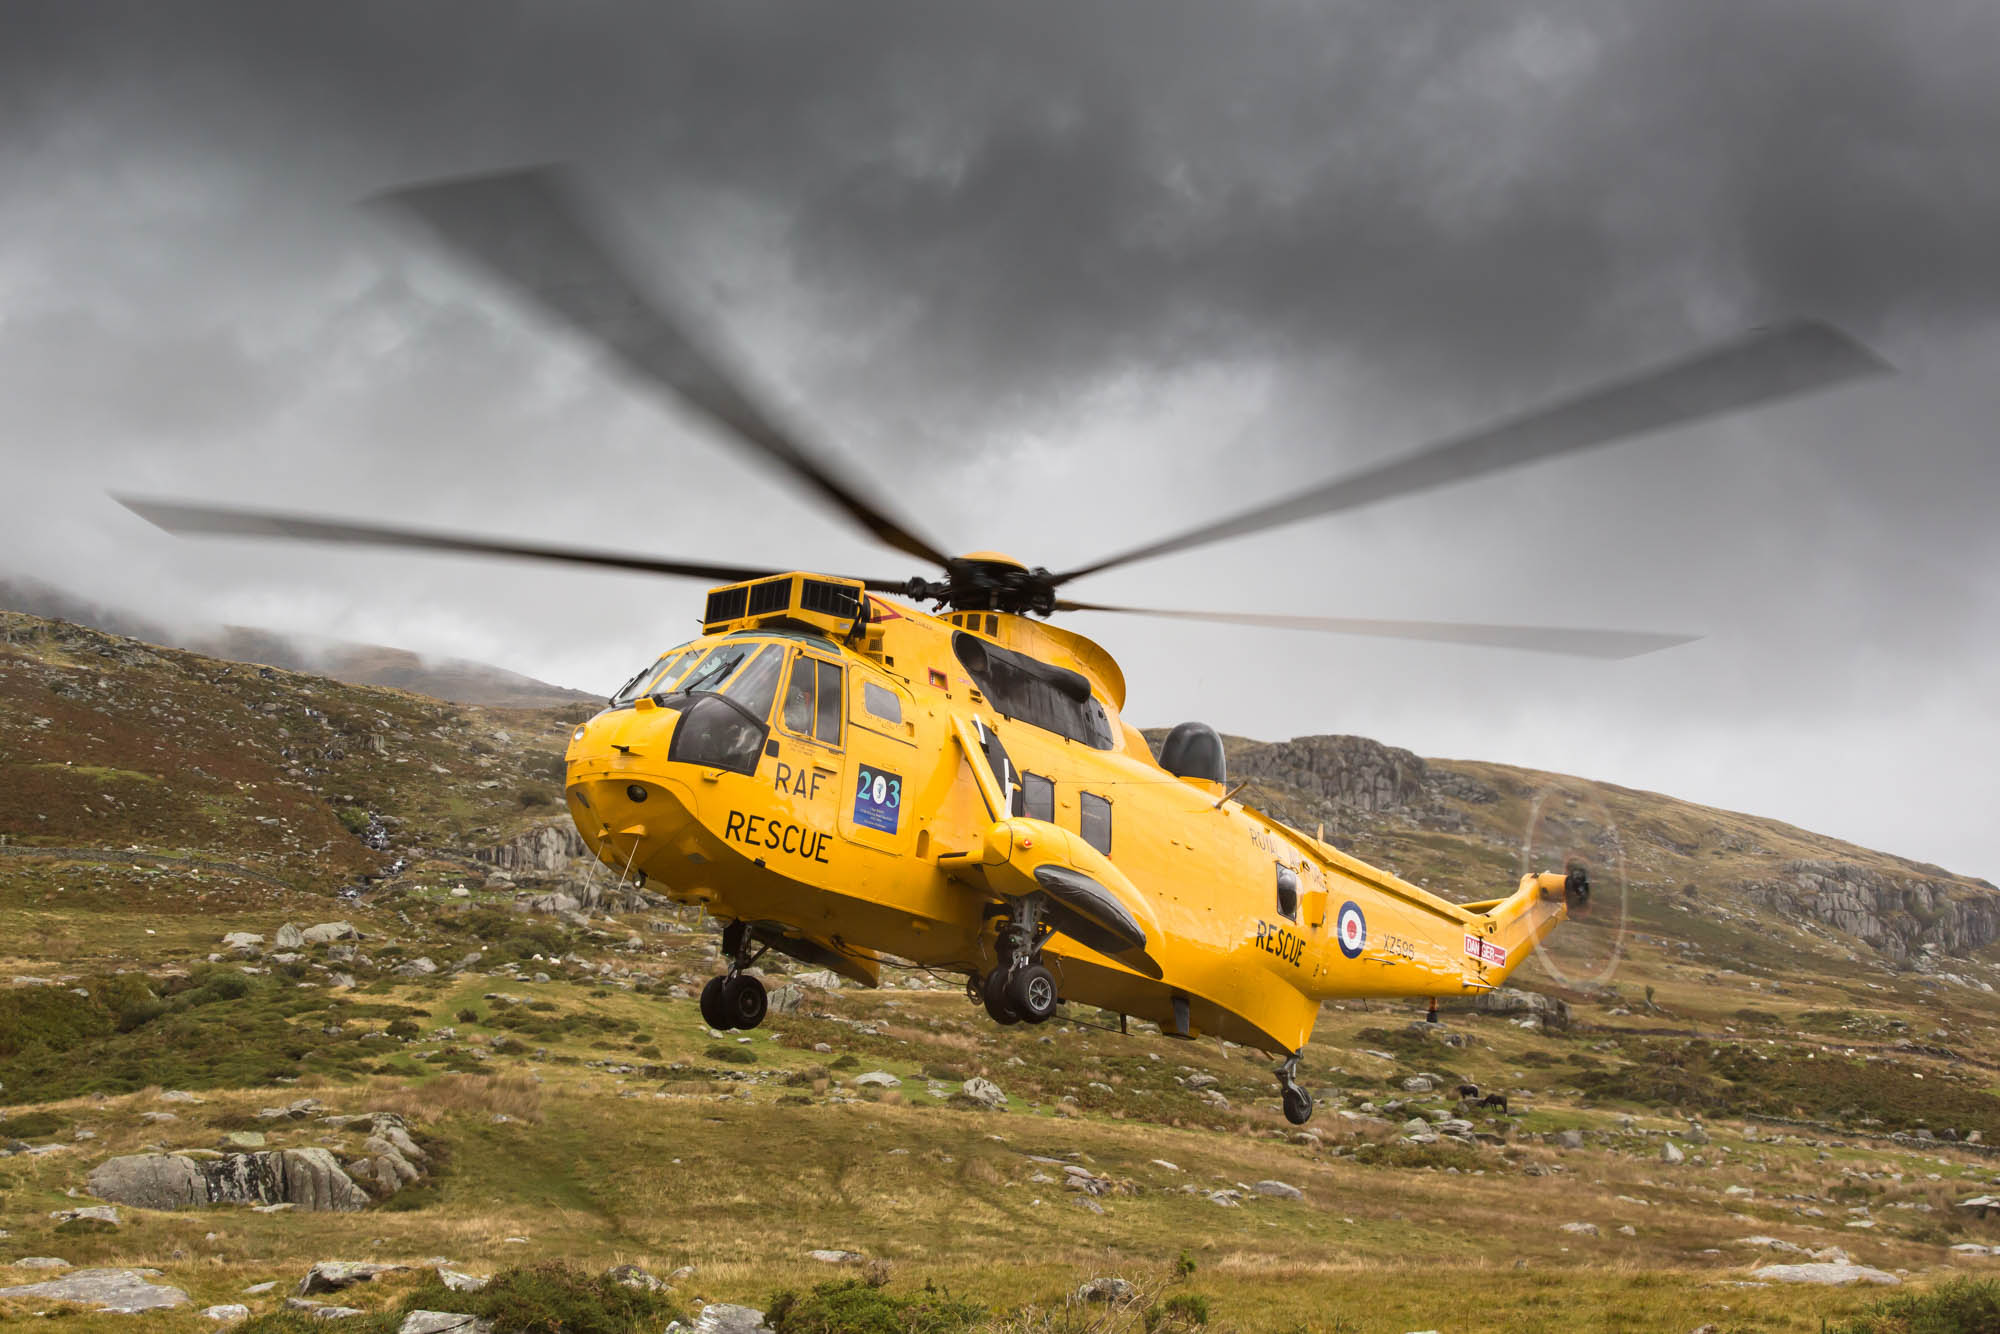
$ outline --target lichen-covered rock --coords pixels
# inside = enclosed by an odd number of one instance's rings
[[[134,1207],[167,1210],[205,1207],[218,1204],[291,1205],[306,1211],[356,1211],[368,1204],[368,1196],[347,1174],[330,1150],[316,1147],[268,1152],[228,1154],[218,1158],[198,1159],[179,1154],[141,1154],[110,1159],[89,1173],[89,1193],[99,1198]]]
[[[159,1270],[92,1268],[75,1270],[59,1278],[32,1284],[0,1288],[0,1301],[34,1299],[80,1303],[113,1313],[135,1313],[186,1305],[190,1301],[184,1290],[150,1281],[159,1276]]]

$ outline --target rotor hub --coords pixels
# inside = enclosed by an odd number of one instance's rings
[[[1050,616],[1055,610],[1056,577],[1046,567],[1029,567],[1004,553],[981,551],[953,558],[946,563],[943,580],[912,578],[905,587],[905,594],[915,600],[928,600],[950,610],[1005,612],[1010,614]]]

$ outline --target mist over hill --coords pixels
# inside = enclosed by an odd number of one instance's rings
[[[106,606],[37,580],[0,577],[0,607],[44,618],[61,619],[122,636],[192,650],[212,657],[323,675],[349,684],[390,686],[461,704],[533,708],[561,706],[598,697],[486,664],[457,659],[425,657],[404,649],[236,626],[171,626],[127,609]]]

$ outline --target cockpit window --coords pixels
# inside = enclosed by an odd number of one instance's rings
[[[632,703],[643,695],[662,693],[672,688],[672,679],[685,670],[701,654],[699,649],[679,648],[666,653],[628,681],[615,693],[609,702],[614,707]]]
[[[954,653],[988,701],[1004,716],[1034,725],[1102,751],[1112,749],[1113,739],[1108,713],[1093,695],[1089,681],[1079,673],[1007,649],[961,632],[953,635]]]
[[[736,669],[760,645],[739,642],[726,644],[710,652],[677,686],[678,693],[717,692]]]
[[[785,650],[776,644],[763,645],[754,659],[723,688],[722,693],[739,703],[760,719],[768,719],[775,697],[785,658]]]

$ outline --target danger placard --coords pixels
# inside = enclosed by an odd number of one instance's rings
[[[1505,964],[1507,953],[1506,949],[1476,935],[1468,934],[1464,937],[1465,943],[1465,952],[1468,957],[1487,965],[1500,966]]]

